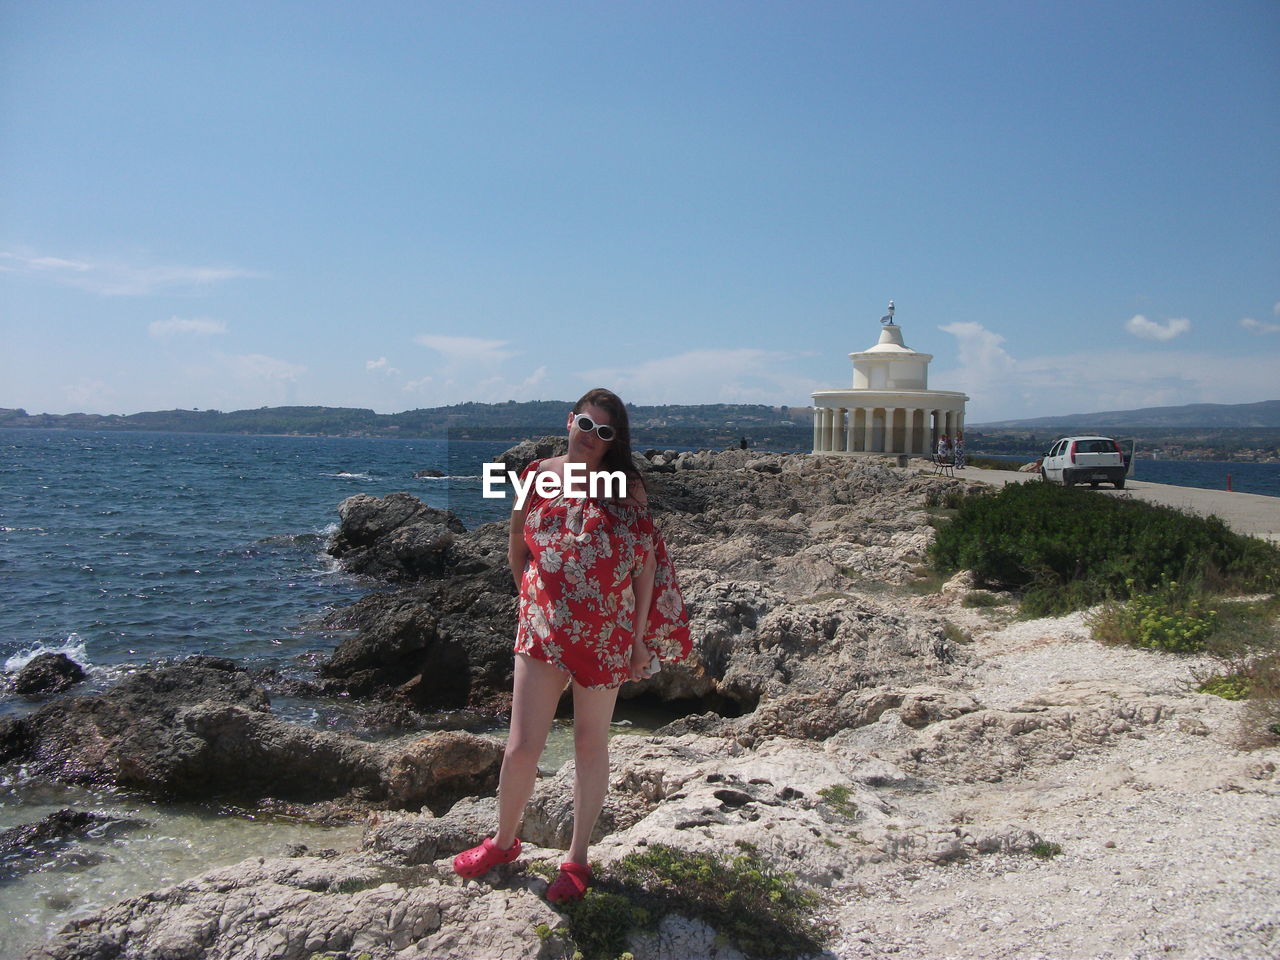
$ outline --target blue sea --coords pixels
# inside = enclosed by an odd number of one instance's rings
[[[316,630],[315,621],[333,606],[344,604],[372,586],[343,573],[323,551],[329,535],[336,528],[338,503],[349,495],[409,491],[432,506],[453,509],[468,526],[505,517],[509,505],[481,497],[480,464],[510,444],[445,441],[0,430],[0,575],[5,587],[0,610],[0,665],[12,672],[38,651],[62,650],[104,672],[194,653],[231,657],[250,666],[292,670],[333,649],[333,634]],[[446,474],[445,478],[415,479],[415,472],[430,468]]]
[[[308,678],[341,638],[317,625],[325,613],[381,585],[345,574],[323,551],[338,521],[337,505],[349,495],[408,491],[434,506],[453,509],[468,527],[507,516],[508,502],[481,497],[481,465],[510,444],[411,440],[77,432],[1,429],[0,434],[0,665],[11,674],[41,651],[65,651],[89,670],[80,692],[103,687],[131,668],[199,653],[229,657],[243,664]],[[358,843],[361,827],[319,828],[305,824],[228,816],[215,806],[167,804],[108,790],[75,789],[33,780],[11,770],[0,782],[0,829],[31,822],[68,805],[143,823],[139,830],[78,841],[48,868],[0,885],[0,959],[16,955],[66,922],[100,905],[292,843],[341,848]],[[1139,461],[1138,479],[1223,489],[1229,472],[1238,491],[1280,496],[1280,465]],[[320,726],[342,726],[342,704],[276,699],[276,714]],[[30,711],[37,705],[0,690],[0,715]],[[627,718],[620,707],[619,733],[643,729],[644,717]],[[570,751],[571,730],[553,732],[551,750]],[[422,469],[440,470],[444,478],[415,479]]]

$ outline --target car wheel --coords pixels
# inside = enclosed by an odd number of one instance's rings
[[[1115,489],[1120,490],[1125,488],[1125,478],[1121,478],[1114,481],[1114,485]]]
[[[1040,478],[1044,482],[1048,482],[1048,478],[1046,472],[1042,466],[1039,471]]]
[[[1064,471],[1063,478],[1063,485],[1066,487],[1073,487],[1076,482],[1074,478],[1068,477]]]

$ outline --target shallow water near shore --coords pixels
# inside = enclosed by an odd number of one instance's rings
[[[276,816],[248,816],[214,805],[160,803],[118,791],[85,789],[34,779],[13,778],[0,784],[0,830],[31,823],[67,808],[95,813],[111,819],[72,841],[46,845],[29,860],[0,861],[0,912],[9,922],[0,925],[0,960],[16,958],[69,923],[115,902],[189,879],[206,871],[256,857],[282,856],[301,844],[310,851],[358,849],[364,827],[363,821],[341,826],[323,826]],[[574,756],[572,720],[556,719],[539,765],[545,776],[553,773]],[[659,710],[621,703],[611,731],[612,735],[642,735],[671,718]],[[26,864],[40,863],[39,870],[20,874]],[[505,728],[494,728],[489,734],[505,740]]]

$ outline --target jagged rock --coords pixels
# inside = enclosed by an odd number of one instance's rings
[[[340,525],[327,550],[353,572],[390,579],[412,579],[420,577],[442,575],[455,566],[451,551],[456,535],[465,532],[465,527],[452,512],[429,507],[407,493],[394,493],[382,498],[361,494],[347,498],[339,506]]]
[[[440,478],[446,476],[446,474],[439,470],[429,468],[425,468],[417,471],[412,475],[416,478]]]
[[[101,853],[68,848],[71,841],[83,838],[91,832],[101,836],[110,836],[142,826],[141,821],[63,808],[35,822],[0,831],[0,884],[29,873],[43,871],[60,867],[81,867],[104,859]]]
[[[299,960],[338,955],[376,960],[410,957],[554,958],[566,955],[559,937],[539,937],[537,927],[559,928],[564,920],[531,890],[540,880],[504,889],[442,882],[429,867],[407,868],[382,862],[368,855],[346,855],[327,859],[300,857],[249,860],[143,896],[126,900],[80,920],[28,955],[31,960],[103,960],[110,957],[154,957],[232,960],[251,958]]]
[[[413,865],[429,863],[451,857],[476,845],[494,833],[497,821],[497,805],[495,797],[463,799],[450,808],[446,816],[436,817],[427,812],[416,814],[396,813],[372,816],[367,824],[362,843],[362,848],[398,863]]]
[[[938,622],[910,621],[845,595],[852,583],[865,578],[905,583],[923,557],[931,536],[924,507],[936,486],[932,478],[913,477],[874,461],[853,462],[807,457],[767,457],[734,449],[723,453],[650,451],[651,460],[683,463],[676,473],[650,477],[650,500],[680,572],[696,644],[693,656],[640,683],[624,685],[621,698],[646,695],[739,713],[784,694],[837,688],[840,693],[945,671],[955,655]],[[356,630],[321,668],[325,691],[398,700],[418,709],[469,707],[502,710],[509,703],[516,602],[506,559],[505,523],[455,535],[447,554],[454,566],[393,594],[375,594],[329,617],[330,626]],[[427,509],[398,494],[382,505],[373,498],[352,498],[342,504],[343,530],[337,538],[377,555],[393,552]],[[550,453],[551,438],[521,444],[499,458],[513,470]]]
[[[503,464],[504,470],[519,474],[533,461],[564,455],[568,449],[568,435],[546,436],[533,440],[524,441],[494,457],[492,461]]]
[[[906,692],[903,696],[899,714],[901,722],[910,727],[918,729],[939,721],[952,719],[980,709],[980,705],[971,697],[959,692],[936,687],[922,687]]]
[[[326,692],[396,699],[421,710],[467,707],[498,712],[509,707],[513,667],[513,648],[517,604],[514,585],[505,561],[484,571],[421,584],[401,592],[371,594],[329,616],[329,627],[358,631],[343,640],[320,670]]]
[[[62,691],[84,679],[85,674],[81,666],[62,653],[43,653],[33,658],[18,672],[14,681],[14,688],[17,693],[28,697],[48,695]]]
[[[103,694],[54,700],[29,717],[8,723],[4,738],[7,760],[22,759],[28,772],[74,783],[107,784],[176,797],[253,799],[266,797],[303,803],[339,799],[355,804],[416,808],[429,803],[447,803],[461,795],[494,786],[502,747],[490,739],[459,732],[436,732],[409,744],[380,745],[283,721],[269,714],[265,695],[243,672],[187,663],[140,671]]]

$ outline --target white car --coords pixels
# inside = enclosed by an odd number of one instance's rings
[[[1123,452],[1118,442],[1111,438],[1095,436],[1064,437],[1056,442],[1043,459],[1040,472],[1043,479],[1062,483],[1066,486],[1072,486],[1078,483],[1088,483],[1095,488],[1102,482],[1112,483],[1116,489],[1124,489],[1127,469]]]

